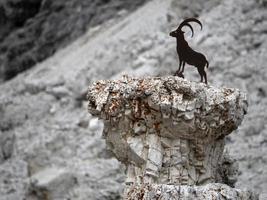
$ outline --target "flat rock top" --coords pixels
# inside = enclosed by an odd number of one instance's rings
[[[94,83],[89,87],[88,94],[88,109],[90,113],[105,120],[116,119],[124,120],[126,115],[135,121],[142,119],[149,128],[155,128],[155,124],[161,124],[161,127],[171,127],[175,128],[180,127],[176,131],[178,135],[186,136],[189,134],[198,132],[199,137],[209,134],[211,137],[216,132],[216,138],[230,133],[239,126],[247,110],[247,102],[245,94],[236,89],[226,88],[217,88],[196,82],[191,82],[174,76],[164,77],[131,78],[125,75],[121,80],[101,80]]]

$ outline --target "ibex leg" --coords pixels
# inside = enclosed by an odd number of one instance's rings
[[[181,73],[185,72],[184,71],[185,63],[185,61],[183,61],[182,66],[183,64]]]
[[[174,75],[178,75],[179,77],[179,73],[182,65],[182,61],[179,57],[179,67],[177,71],[176,71]]]
[[[203,81],[203,77],[204,73],[203,74],[204,70],[200,69],[202,68],[197,67],[199,73],[201,77],[200,83],[201,82]]]
[[[203,70],[204,80],[205,78],[205,82],[207,85],[207,76],[205,70]]]

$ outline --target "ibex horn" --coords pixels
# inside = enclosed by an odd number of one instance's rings
[[[198,19],[194,18],[189,18],[185,19],[179,26],[178,29],[180,29],[184,26],[186,26],[190,27],[190,28],[192,32],[192,38],[194,34],[192,26],[191,26],[187,23],[191,22],[195,22],[199,24],[201,28],[202,31],[202,25],[200,21]]]

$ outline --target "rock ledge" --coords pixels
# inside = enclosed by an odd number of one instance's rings
[[[176,77],[148,77],[141,79],[125,76],[120,80],[114,80],[98,81],[88,88],[88,111],[104,121],[104,127],[103,136],[106,140],[108,148],[113,152],[117,159],[127,165],[126,193],[128,197],[132,188],[138,188],[147,183],[152,188],[167,184],[177,186],[185,185],[185,191],[195,185],[199,186],[222,181],[222,175],[220,171],[224,147],[224,137],[229,134],[238,127],[247,111],[247,100],[245,94],[236,89],[224,88],[216,88],[200,83],[192,82]],[[202,189],[198,188],[197,193],[201,193]],[[248,199],[244,197],[239,199]]]

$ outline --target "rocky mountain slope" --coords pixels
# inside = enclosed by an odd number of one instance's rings
[[[0,81],[12,78],[17,74],[30,68],[37,63],[54,54],[59,49],[67,45],[87,31],[89,27],[94,27],[116,17],[122,16],[127,14],[146,2],[141,0],[134,1],[116,0],[92,0],[88,1],[66,0],[2,0],[0,3],[0,44]]]
[[[198,26],[194,26],[195,32],[194,38],[190,38],[190,33],[186,34],[190,45],[195,49],[205,53],[210,63],[208,74],[209,85],[222,86],[239,88],[247,93],[250,100],[248,113],[239,129],[227,141],[228,152],[238,161],[240,168],[240,175],[236,186],[242,188],[249,188],[262,193],[266,193],[267,183],[266,153],[267,147],[267,115],[265,111],[267,107],[267,71],[266,67],[267,59],[267,8],[262,1],[247,0],[197,1],[168,1],[153,0],[126,17],[117,18],[103,24],[96,29],[91,29],[72,44],[61,50],[35,67],[20,74],[13,79],[0,85],[0,189],[1,199],[29,199],[62,198],[79,199],[119,199],[122,192],[122,184],[124,180],[123,167],[110,154],[105,148],[105,143],[100,139],[102,124],[88,115],[86,107],[85,95],[87,86],[95,80],[102,79],[114,79],[126,73],[133,76],[156,75],[164,76],[171,74],[177,69],[178,59],[175,50],[175,40],[168,35],[185,16],[198,16],[203,23],[204,28],[201,32]],[[186,65],[185,74],[187,79],[198,81],[199,77],[196,68]],[[54,187],[60,183],[61,187]]]

